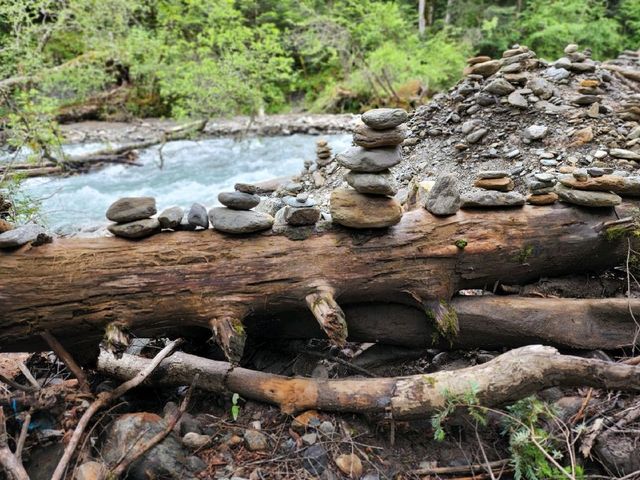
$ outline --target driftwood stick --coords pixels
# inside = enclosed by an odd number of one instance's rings
[[[0,463],[9,480],[29,480],[29,477],[20,460],[11,450],[8,445],[8,436],[6,430],[6,423],[3,408],[0,406]]]
[[[305,300],[309,308],[322,329],[327,335],[332,344],[341,347],[345,345],[348,334],[346,321],[344,312],[337,303],[334,298],[334,292],[332,288],[325,286],[318,287],[316,291],[306,296]]]
[[[41,387],[37,381],[26,366],[22,361],[18,361],[17,364],[22,373],[32,386],[34,390],[40,390]]]
[[[496,469],[505,467],[509,464],[510,460],[506,459],[504,460],[499,460],[481,464],[473,464],[461,466],[424,468],[416,470],[412,472],[417,475],[430,475],[449,474],[472,473],[488,469]]]
[[[31,393],[39,390],[39,388],[36,388],[32,386],[28,386],[22,385],[15,381],[4,376],[5,375],[0,375],[0,382],[4,383],[16,389],[26,392]]]
[[[136,374],[112,391],[99,394],[97,398],[84,413],[80,419],[76,427],[52,476],[51,480],[59,480],[63,479],[69,462],[78,445],[85,430],[94,414],[130,390],[140,385],[181,342],[180,340],[175,340],[170,342],[152,359],[145,363],[145,367],[136,372]]]
[[[120,478],[128,469],[132,464],[159,443],[170,434],[186,410],[190,401],[194,389],[200,376],[197,373],[194,377],[190,387],[185,396],[179,408],[173,412],[167,422],[165,429],[155,435],[147,441],[135,447],[133,451],[119,462],[110,472],[116,478]]]
[[[80,389],[84,392],[89,392],[90,390],[89,384],[85,373],[72,356],[56,338],[48,331],[43,331],[41,336],[47,343],[59,359],[63,362],[76,378],[78,380]]]
[[[20,463],[22,460],[22,454],[25,442],[28,434],[28,430],[30,425],[31,420],[31,416],[30,412],[27,412],[24,417],[19,437],[16,443],[16,447],[15,456]]]
[[[277,405],[287,414],[310,409],[332,411],[366,413],[390,413],[395,420],[429,416],[443,407],[448,397],[467,393],[473,386],[482,405],[495,406],[519,399],[551,386],[585,386],[640,392],[640,367],[563,355],[551,347],[535,345],[512,350],[484,364],[453,371],[443,371],[432,374],[390,378],[325,380],[310,378],[286,377],[234,367],[228,363],[210,360],[180,352],[163,362],[149,382],[168,385],[185,385],[190,383],[196,373],[200,374],[199,387],[214,392],[233,391],[247,398]],[[108,352],[102,351],[98,360],[98,370],[120,378],[130,378],[138,374],[150,360],[126,354],[118,359]]]

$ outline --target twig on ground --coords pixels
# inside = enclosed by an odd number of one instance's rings
[[[35,390],[40,390],[41,387],[24,363],[20,361],[16,363],[22,373],[25,377],[31,384]]]
[[[16,444],[16,448],[15,455],[18,461],[21,462],[22,460],[22,454],[27,435],[31,420],[31,413],[30,411],[25,414],[22,425],[19,437]]]
[[[169,435],[186,410],[190,401],[194,389],[200,376],[196,374],[191,385],[184,398],[179,408],[173,412],[168,420],[165,429],[157,434],[147,441],[136,447],[134,451],[119,462],[111,471],[115,478],[120,478],[127,470],[129,466]]]
[[[500,468],[508,465],[510,460],[506,459],[481,464],[473,464],[461,466],[424,468],[415,470],[414,473],[418,475],[432,475],[447,474],[468,473],[472,473],[476,471],[480,471],[488,468],[489,469]]]
[[[28,393],[32,393],[38,391],[39,389],[32,386],[30,386],[22,385],[2,375],[0,375],[0,382],[4,383],[14,388]]]
[[[98,395],[97,399],[93,402],[85,412],[78,423],[50,480],[63,480],[67,466],[89,422],[95,413],[121,396],[131,389],[140,385],[160,364],[166,357],[170,355],[181,342],[181,340],[174,340],[166,345],[154,358],[146,367],[141,370],[131,379],[123,383],[111,392],[104,392]]]
[[[11,450],[8,445],[8,438],[6,430],[6,423],[3,408],[0,406],[0,466],[2,466],[9,480],[29,480],[29,477],[20,460]]]
[[[63,362],[76,378],[78,380],[80,389],[84,392],[90,392],[89,384],[86,376],[83,370],[77,363],[73,357],[55,337],[48,331],[41,332],[41,337],[43,338],[59,359]]]

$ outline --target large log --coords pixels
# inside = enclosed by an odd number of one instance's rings
[[[178,386],[190,384],[198,373],[198,388],[217,393],[235,392],[246,398],[278,405],[286,414],[311,409],[331,411],[366,413],[384,413],[395,419],[427,417],[445,407],[447,399],[458,398],[474,390],[480,405],[495,406],[520,399],[545,388],[556,386],[586,386],[640,392],[640,367],[559,354],[553,347],[533,345],[509,351],[484,364],[457,370],[390,378],[320,379],[314,378],[286,377],[234,367],[228,363],[210,360],[179,352],[164,360],[149,379],[149,383]],[[98,370],[123,379],[133,378],[153,360],[126,354],[118,358],[103,350],[98,358]]]
[[[614,221],[636,205],[630,202],[618,207],[618,216],[613,209],[580,209],[562,205],[485,211],[462,211],[452,217],[438,218],[421,209],[406,213],[398,226],[378,232],[356,232],[338,228],[299,242],[277,235],[230,236],[214,231],[164,233],[138,242],[115,238],[78,238],[55,240],[52,244],[0,254],[0,346],[14,350],[46,348],[35,334],[49,329],[64,345],[88,346],[101,336],[106,325],[114,322],[148,334],[161,334],[189,326],[216,327],[217,339],[229,356],[237,360],[244,335],[242,323],[251,324],[254,318],[270,318],[305,307],[314,293],[323,296],[328,307],[315,312],[319,321],[327,312],[339,305],[348,310],[347,306],[376,302],[400,304],[425,312],[424,323],[440,318],[439,332],[455,337],[455,313],[447,302],[458,289],[491,288],[497,283],[524,284],[548,276],[605,269],[623,263],[627,253],[627,239],[614,235],[602,235],[602,224]],[[330,332],[338,340],[349,333],[336,331],[340,321],[332,322]],[[457,248],[455,242],[466,239],[466,249]]]

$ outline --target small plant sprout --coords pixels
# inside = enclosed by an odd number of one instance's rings
[[[231,414],[233,421],[237,421],[238,418],[240,413],[240,407],[238,403],[241,397],[237,393],[233,393],[231,401],[232,401]]]

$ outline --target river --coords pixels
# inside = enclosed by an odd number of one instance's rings
[[[107,221],[104,215],[109,205],[120,197],[131,196],[152,196],[156,198],[158,210],[175,205],[187,208],[195,201],[209,207],[218,204],[217,197],[219,192],[232,189],[235,182],[253,183],[283,176],[295,175],[301,171],[305,159],[313,159],[315,155],[315,141],[320,137],[309,135],[297,135],[242,139],[220,138],[195,141],[177,141],[167,143],[163,149],[164,164],[161,169],[157,146],[141,151],[139,162],[142,166],[111,165],[87,174],[64,177],[46,177],[29,179],[24,182],[24,191],[33,199],[40,200],[42,220],[54,233],[89,235],[100,231]],[[325,135],[334,152],[340,152],[351,144],[351,135]],[[74,153],[82,153],[101,147],[95,144],[67,147]]]

